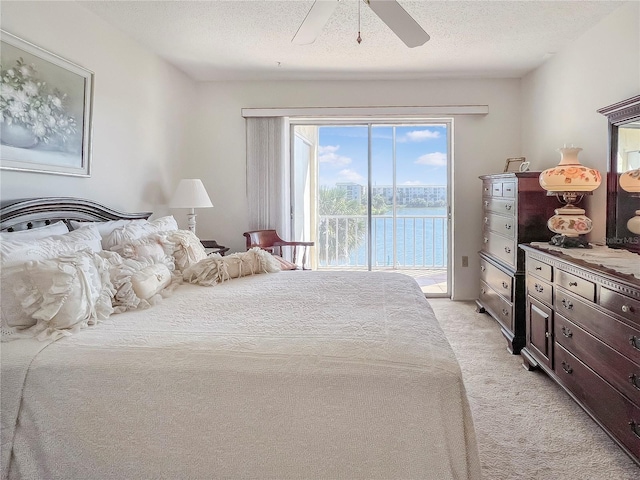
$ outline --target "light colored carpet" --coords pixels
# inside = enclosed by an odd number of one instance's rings
[[[615,480],[640,479],[640,469],[561,388],[540,371],[528,372],[521,366],[521,356],[509,354],[497,323],[489,315],[475,313],[475,302],[454,302],[447,299],[431,298],[430,302],[456,354],[462,370],[475,424],[484,478],[488,480],[516,479],[521,480]]]

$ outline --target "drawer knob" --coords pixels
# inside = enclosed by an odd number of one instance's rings
[[[545,337],[547,338],[551,338],[552,334],[551,336],[551,332],[547,332],[549,331],[545,332]]]
[[[484,265],[480,267],[480,268],[482,272],[486,271],[486,267]]]
[[[562,369],[566,372],[564,373],[570,374],[574,371],[573,370],[569,364],[567,362],[563,361],[562,362]]]
[[[637,349],[635,350],[640,350],[640,341],[638,341],[638,337],[637,337],[634,335],[633,337],[629,337],[629,342],[633,348]]]
[[[570,287],[575,286],[577,286],[577,282],[569,282],[569,284],[568,284]]]
[[[512,205],[510,204],[506,204],[505,207],[506,210],[510,210],[512,209]]]
[[[507,309],[503,308],[502,310],[502,314],[505,316],[508,316],[509,312]]]
[[[632,306],[628,305],[622,305],[621,310],[625,313],[630,313],[634,310]]]
[[[629,425],[633,434],[637,437],[640,438],[640,430],[638,427],[638,423],[637,423],[633,420],[632,419],[629,423]]]
[[[503,288],[508,289],[509,285],[507,282],[503,281],[502,284]]]
[[[483,294],[483,296],[486,292],[487,291],[483,288],[480,289],[481,294]]]
[[[483,240],[485,244],[488,243],[488,238],[486,237],[484,237]]]
[[[634,374],[630,374],[629,376],[629,380],[632,385],[638,390],[640,390],[640,385],[638,382],[638,377]]]
[[[509,224],[505,224],[505,226],[506,230],[510,230],[512,227],[513,226]]]
[[[489,205],[489,201],[484,200],[486,201],[483,202],[485,207],[488,207]]]
[[[489,217],[484,217],[484,223],[487,224],[489,219],[487,218]]]
[[[563,325],[561,329],[563,336],[565,336],[567,338],[571,338],[573,334],[572,335],[572,331],[568,328],[564,326]]]
[[[540,285],[536,283],[534,286],[534,288],[538,293],[542,293],[544,290],[543,286]]]
[[[537,271],[541,271],[542,269],[542,267],[540,266],[536,266],[535,269]]]
[[[573,304],[569,301],[565,299],[562,299],[561,303],[563,307],[567,309],[568,310],[572,310],[573,306]]]
[[[510,247],[505,247],[504,249],[506,253],[511,253],[511,251]]]

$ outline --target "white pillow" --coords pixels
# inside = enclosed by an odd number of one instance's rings
[[[43,340],[48,338],[55,339],[68,335],[89,325],[93,325],[106,318],[113,312],[111,300],[113,294],[107,266],[104,260],[98,255],[88,250],[84,250],[56,258],[37,261],[31,261],[24,264],[23,269],[24,274],[18,277],[13,285],[13,292],[26,315],[36,322],[28,329],[18,332],[21,336],[28,335]]]
[[[156,233],[166,232],[178,230],[178,225],[173,216],[167,216],[142,224],[130,224],[117,228],[111,232],[108,236],[104,237],[102,243],[105,250],[112,250],[116,245],[128,243]]]
[[[174,271],[173,245],[166,244],[163,240],[163,235],[159,234],[154,234],[143,238],[126,243],[116,245],[110,250],[118,253],[124,258],[132,259],[140,261],[146,260],[149,263],[162,263],[166,265],[170,271]]]
[[[43,260],[79,251],[88,248],[94,252],[99,252],[102,248],[100,235],[97,229],[94,225],[90,224],[77,230],[61,235],[55,235],[40,239],[26,242],[18,241],[2,241],[0,244],[0,264],[3,268],[15,264],[30,261]]]
[[[102,238],[108,237],[114,230],[128,225],[142,225],[148,223],[148,220],[144,219],[137,219],[131,220],[121,219],[123,220],[118,220],[99,222],[84,222],[72,220],[69,222],[74,230],[90,224],[92,224],[96,226]]]
[[[0,232],[0,241],[30,241],[45,238],[54,235],[60,235],[70,232],[67,226],[63,221],[59,221],[52,224],[41,227],[31,229],[21,230],[13,232]]]
[[[167,252],[171,252],[175,262],[175,269],[180,272],[202,260],[208,257],[202,244],[196,235],[192,232],[188,230],[177,230],[166,234],[158,235]]]
[[[131,276],[131,282],[133,290],[138,298],[145,300],[149,300],[170,284],[172,278],[170,270],[163,264],[152,264],[140,270]]]

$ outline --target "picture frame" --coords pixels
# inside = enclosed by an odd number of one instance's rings
[[[91,150],[94,73],[89,70],[3,30],[0,31],[0,169],[86,177],[91,176]]]
[[[527,163],[526,167],[528,168],[528,164],[525,157],[512,157],[506,159],[505,167],[504,168],[503,173],[510,172],[518,172],[522,171],[521,168],[523,164]]]

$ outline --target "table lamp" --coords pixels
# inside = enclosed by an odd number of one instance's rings
[[[188,216],[188,227],[195,235],[196,231],[196,219],[195,208],[203,208],[214,207],[201,180],[199,179],[182,179],[177,187],[169,205],[172,208],[187,208],[191,210]]]
[[[619,183],[622,189],[634,196],[640,196],[640,168],[625,172],[620,176]],[[627,223],[627,229],[634,234],[640,235],[640,210],[635,210],[635,216],[629,219]]]
[[[601,176],[598,170],[583,166],[578,159],[578,153],[583,149],[575,146],[568,147],[558,149],[561,155],[561,161],[557,166],[543,171],[539,177],[539,182],[543,189],[547,190],[547,195],[556,195],[565,206],[555,210],[555,215],[550,218],[547,223],[548,228],[556,234],[549,243],[555,245],[567,248],[574,247],[590,248],[585,236],[593,229],[592,221],[585,214],[585,210],[576,206],[584,196],[590,194],[601,184]]]

